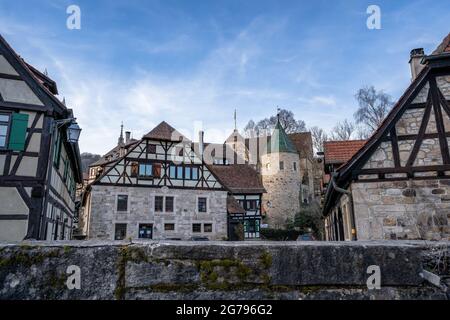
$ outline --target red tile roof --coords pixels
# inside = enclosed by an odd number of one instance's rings
[[[441,44],[437,47],[435,51],[433,51],[432,55],[434,55],[446,53],[450,53],[450,32],[444,39]]]
[[[324,154],[325,164],[335,164],[344,163],[351,159],[354,154],[359,151],[359,150],[366,142],[366,140],[350,140],[346,141],[324,141]]]
[[[218,177],[219,181],[225,185],[232,193],[239,194],[247,194],[264,193],[265,191],[261,178],[257,172],[250,166],[245,164],[236,164],[232,165],[214,165],[208,166],[213,173]]]

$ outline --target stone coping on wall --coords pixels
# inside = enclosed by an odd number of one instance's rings
[[[309,242],[268,242],[264,241],[238,242],[138,241],[62,241],[52,242],[29,241],[18,243],[0,243],[0,299],[446,299],[446,295],[441,289],[426,282],[421,275],[424,269],[437,273],[444,272],[443,278],[447,277],[448,270],[441,266],[443,257],[449,259],[450,242],[408,241]],[[367,282],[372,273],[370,266],[380,269],[381,289],[368,289]],[[80,289],[69,289],[66,282],[74,265],[80,272]]]

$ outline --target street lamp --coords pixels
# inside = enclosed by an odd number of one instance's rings
[[[80,134],[82,129],[79,126],[75,120],[74,118],[71,123],[67,128],[67,136],[68,142],[73,143],[77,143],[79,139]]]

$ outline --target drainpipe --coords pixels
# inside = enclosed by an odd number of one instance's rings
[[[349,197],[351,208],[351,213],[352,221],[351,226],[352,224],[352,231],[351,229],[352,235],[352,241],[356,241],[357,239],[355,222],[354,207],[352,193],[350,190],[347,190],[339,187],[336,183],[335,179],[337,175],[337,173],[332,173],[331,178],[331,184],[333,189],[340,193],[345,194]]]

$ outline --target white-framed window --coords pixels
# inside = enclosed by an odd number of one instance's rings
[[[116,211],[119,212],[128,212],[128,207],[129,207],[128,203],[129,197],[127,194],[117,194],[116,197]]]
[[[9,132],[11,116],[7,113],[0,112],[0,149],[5,149],[7,146],[8,141],[7,140]]]
[[[171,195],[169,196],[159,195],[155,195],[154,198],[154,212],[167,213],[175,213],[175,203],[176,197]]]
[[[198,198],[197,196],[197,212],[201,213],[205,213],[208,212],[208,198],[203,196],[199,196]]]

